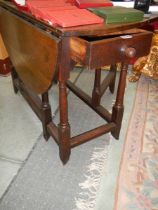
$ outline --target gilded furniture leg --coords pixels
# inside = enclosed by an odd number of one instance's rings
[[[120,75],[118,88],[117,93],[116,100],[112,110],[112,122],[116,123],[116,126],[111,133],[112,133],[112,134],[117,140],[119,137],[119,135],[121,127],[122,120],[124,109],[123,103],[124,97],[125,88],[126,84],[126,78],[128,66],[128,64],[122,64]]]
[[[70,126],[68,120],[68,110],[67,93],[66,82],[60,81],[59,82],[59,108],[60,118],[60,122],[58,126],[59,143],[59,147],[60,157],[64,165],[69,159],[70,153]]]
[[[46,140],[49,140],[47,139],[51,136],[50,135],[48,132],[47,128],[48,122],[49,124],[52,120],[51,108],[49,102],[48,92],[44,92],[46,93],[42,94],[42,121],[43,131],[43,135]]]
[[[141,75],[141,72],[139,72],[133,71],[131,76],[128,77],[129,82],[134,82],[138,81]]]

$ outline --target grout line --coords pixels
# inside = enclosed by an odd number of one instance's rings
[[[0,154],[0,162],[1,160],[4,161],[9,162],[15,164],[22,164],[24,161],[12,158],[2,154]]]
[[[24,167],[27,161],[28,160],[35,149],[38,143],[43,135],[43,133],[41,133],[39,137],[37,139],[34,145],[30,151],[27,157],[24,161],[15,160],[15,159],[13,160],[8,157],[2,156],[0,154],[0,159],[3,159],[7,161],[9,160],[11,162],[12,160],[14,164],[15,163],[17,164],[19,161],[21,165],[21,166],[17,172],[17,174],[15,175],[7,188],[0,198],[0,203],[1,203],[3,199],[13,184],[14,182],[17,178],[20,172]],[[81,70],[77,76],[73,83],[76,83],[79,78],[79,77],[83,71],[83,69],[81,69]],[[53,115],[53,120],[56,115],[59,109],[59,105],[58,107],[55,111]],[[68,95],[69,93],[71,91],[68,91]]]
[[[40,135],[37,139],[34,145],[30,151],[27,157],[21,164],[21,166],[17,172],[17,174],[15,175],[5,191],[0,198],[0,203],[1,203],[3,199],[11,187],[14,182],[18,176],[21,170],[22,170],[30,156],[31,156],[32,153],[35,149],[39,141],[43,135],[44,134],[40,134]]]

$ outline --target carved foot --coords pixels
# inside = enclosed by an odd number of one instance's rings
[[[134,82],[138,81],[141,75],[141,73],[133,73],[133,75],[129,76],[128,79],[129,82]]]

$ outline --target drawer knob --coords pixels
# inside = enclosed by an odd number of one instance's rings
[[[136,49],[131,47],[127,48],[126,48],[124,52],[127,57],[130,58],[134,58],[136,54]]]

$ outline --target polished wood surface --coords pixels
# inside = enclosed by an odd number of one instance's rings
[[[119,62],[127,61],[127,59],[130,59],[126,55],[126,49],[130,46],[131,46],[136,50],[136,54],[135,57],[140,57],[148,54],[148,48],[151,42],[152,37],[152,33],[147,31],[139,30],[138,31],[134,30],[135,32],[128,30],[128,35],[127,37],[126,32],[120,36],[121,35],[116,35],[105,37],[94,37],[96,38],[84,37],[80,38],[76,37],[71,38],[70,43],[71,52],[71,56],[76,62],[83,63],[84,65],[89,67],[90,69],[97,68],[107,65],[113,64]],[[98,56],[101,55],[100,57]]]
[[[34,24],[37,24],[39,28],[41,28],[51,32],[53,34],[59,37],[60,36],[102,36],[111,33],[119,32],[122,31],[139,27],[145,26],[149,23],[154,21],[158,21],[158,17],[157,15],[153,15],[149,18],[145,18],[144,20],[140,22],[136,22],[123,24],[103,24],[105,23],[99,24],[94,24],[86,26],[70,27],[66,28],[58,27],[57,26],[53,27],[48,24],[45,22],[35,19],[31,14],[19,11],[12,3],[8,1],[0,0],[0,6],[7,9],[8,10],[17,15],[19,15],[30,22]]]
[[[11,60],[13,64],[16,68],[17,73],[24,83],[33,91],[39,94],[45,92],[49,88],[52,83],[52,79],[55,73],[57,64],[59,43],[59,39],[48,34],[43,32],[42,30],[32,26],[32,24],[21,19],[8,11],[1,9],[0,16],[0,29],[8,52]]]
[[[36,19],[29,14],[18,10],[13,4],[0,0],[0,28],[4,42],[8,50],[13,65],[12,72],[13,87],[16,94],[19,90],[21,93],[42,122],[44,139],[48,140],[49,136],[52,136],[58,145],[60,157],[64,164],[68,161],[72,148],[102,135],[109,132],[118,140],[121,127],[124,109],[124,96],[126,84],[126,77],[129,63],[131,59],[142,56],[147,55],[149,51],[153,33],[135,28],[147,24],[156,18],[135,23],[113,25],[97,24],[63,29],[59,27],[52,27],[45,23]],[[69,122],[67,87],[100,116],[105,120],[105,124],[75,136],[71,136],[71,126]],[[95,72],[94,86],[90,95],[86,94],[83,87],[81,89],[69,81],[70,73],[77,62]],[[59,122],[57,126],[53,121],[49,101],[48,92],[53,80],[58,81],[59,93]],[[105,91],[109,89],[112,94],[115,88],[116,68],[116,62],[121,62],[121,68],[116,99],[111,112],[101,105],[101,99]],[[101,81],[101,67],[105,65],[111,65],[108,75]],[[37,95],[40,94],[41,98]]]

